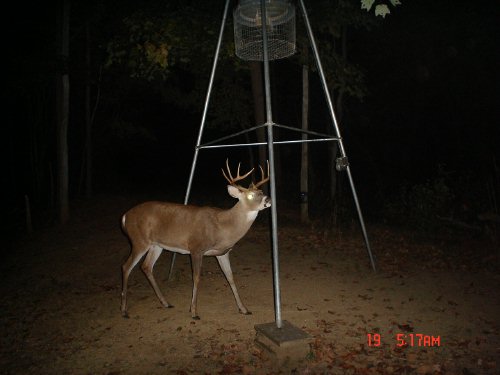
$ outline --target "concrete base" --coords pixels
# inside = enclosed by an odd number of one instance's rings
[[[307,333],[296,327],[287,321],[283,321],[282,329],[277,327],[275,322],[255,325],[256,335],[256,344],[266,351],[265,352],[275,359],[283,361],[288,359],[293,360],[300,360],[306,357],[310,350],[310,345],[311,338]]]

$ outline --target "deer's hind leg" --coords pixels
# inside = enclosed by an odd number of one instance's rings
[[[191,251],[191,259],[193,279],[193,286],[191,306],[190,311],[191,311],[192,319],[197,320],[201,319],[197,313],[197,299],[199,283],[201,275],[201,271],[203,256],[202,252],[197,252]]]
[[[153,269],[154,265],[161,254],[163,250],[160,246],[154,245],[149,250],[144,261],[141,266],[142,271],[144,272],[155,292],[162,305],[167,308],[174,307],[168,303],[159,288],[153,274]]]
[[[132,245],[132,249],[130,255],[126,261],[122,266],[122,282],[121,305],[121,313],[124,318],[128,318],[127,305],[127,301],[128,279],[130,274],[132,270],[139,261],[148,250],[149,246],[146,244],[141,244],[140,246]]]

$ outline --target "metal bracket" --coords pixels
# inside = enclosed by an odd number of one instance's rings
[[[305,192],[301,191],[299,196],[300,198],[300,203],[308,203],[308,192]]]
[[[338,157],[336,160],[336,168],[338,172],[346,170],[349,165],[348,159],[347,156],[343,156],[345,157]]]

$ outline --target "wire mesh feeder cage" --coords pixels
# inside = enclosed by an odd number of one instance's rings
[[[295,24],[295,7],[286,0],[265,0],[266,14],[266,31],[268,43],[268,60],[274,60],[289,57],[295,53],[296,47]],[[241,0],[233,12],[234,26],[235,48],[236,55],[243,60],[258,61],[263,61],[263,44],[261,8],[261,0]]]

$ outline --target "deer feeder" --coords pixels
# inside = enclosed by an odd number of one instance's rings
[[[235,52],[238,57],[244,60],[253,61],[264,61],[263,50],[263,42],[261,0],[241,0],[233,13]],[[296,50],[295,15],[295,7],[286,0],[265,0],[267,13],[265,18],[266,23],[268,60],[274,60],[285,58],[294,54]]]

